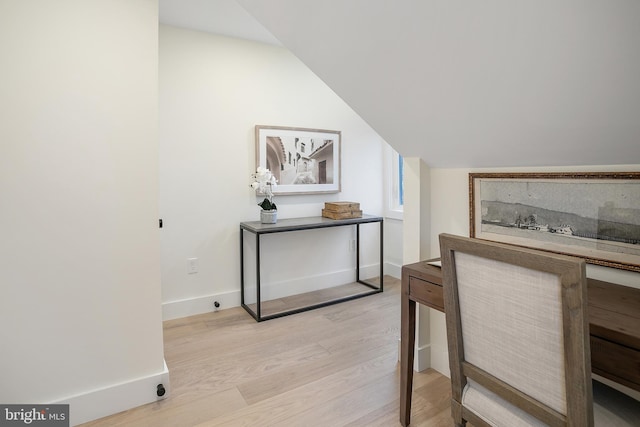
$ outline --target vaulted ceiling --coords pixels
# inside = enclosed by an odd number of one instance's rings
[[[493,0],[478,2],[446,0],[236,0],[251,15],[251,22],[275,37],[280,44],[290,50],[342,98],[390,144],[404,156],[418,156],[433,167],[470,167],[640,164],[640,3],[634,0],[538,2]],[[231,4],[233,0],[161,0],[161,17],[164,3]]]

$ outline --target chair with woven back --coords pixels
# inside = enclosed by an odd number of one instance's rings
[[[595,425],[611,426],[640,426],[640,402],[591,379],[586,274],[586,267],[583,259],[509,245],[457,236],[442,234],[440,240],[447,331],[452,389],[451,409],[455,425],[459,427],[469,422],[475,427],[488,426],[555,426],[588,427]]]

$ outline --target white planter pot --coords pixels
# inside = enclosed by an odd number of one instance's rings
[[[261,210],[260,215],[261,223],[266,224],[275,224],[277,221],[277,210]]]

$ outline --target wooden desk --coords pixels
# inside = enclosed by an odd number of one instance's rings
[[[588,278],[588,302],[592,372],[640,392],[640,289],[617,285]],[[416,302],[443,312],[444,308],[441,268],[428,264],[426,260],[417,263],[406,265],[402,267],[401,336],[401,378],[400,421],[403,426],[407,426],[410,422],[415,340],[415,312]]]

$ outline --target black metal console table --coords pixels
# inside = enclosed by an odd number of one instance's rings
[[[378,293],[383,292],[383,217],[366,215],[360,218],[337,220],[321,217],[315,217],[280,219],[277,224],[263,224],[258,221],[240,223],[240,246],[241,302],[242,307],[258,321],[266,320],[317,308]],[[283,311],[273,314],[263,315],[262,310],[260,274],[260,236],[266,234],[355,225],[356,226],[356,282],[371,288],[365,292],[344,296],[298,308]],[[379,284],[360,279],[360,224],[379,223],[380,227],[379,234],[379,249],[380,261]],[[256,299],[255,310],[245,303],[245,274],[244,251],[244,231],[255,234],[256,266]]]

